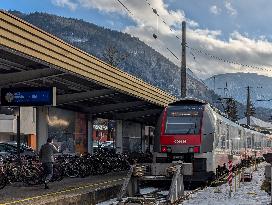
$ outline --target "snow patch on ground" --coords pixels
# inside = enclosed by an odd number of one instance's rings
[[[143,195],[147,195],[154,192],[158,191],[158,188],[151,187],[148,187],[140,189],[140,194]],[[118,204],[117,198],[113,198],[115,199],[110,199],[110,200],[99,203],[96,205],[114,205]],[[161,191],[159,192],[163,195],[167,195],[168,193],[168,191]],[[127,198],[123,198],[122,200],[123,202],[127,200]]]
[[[265,191],[261,190],[261,186],[264,179],[264,163],[259,166],[258,171],[253,172],[253,178],[251,182],[245,182],[240,184],[240,188],[237,187],[237,191],[232,193],[232,197],[229,197],[229,188],[228,184],[224,184],[218,187],[209,187],[194,194],[190,198],[190,199],[182,203],[184,205],[265,205],[270,204],[271,199],[269,195]],[[234,189],[234,178],[233,183],[232,189]],[[220,192],[217,193],[218,188]],[[238,185],[238,178],[237,183]]]
[[[116,205],[118,203],[117,198],[113,198],[115,199],[110,199],[110,200],[99,203],[96,205]]]
[[[154,192],[158,190],[158,188],[150,187],[146,187],[148,188],[144,188],[140,189],[140,194],[144,195]]]
[[[166,196],[169,194],[169,191],[158,191],[160,192],[156,192],[161,195]]]
[[[253,178],[251,182],[240,183],[240,189],[238,186],[238,176],[237,179],[237,188],[236,192],[232,192],[231,199],[229,196],[229,188],[228,184],[224,184],[218,187],[208,187],[195,193],[191,195],[189,199],[181,203],[183,205],[266,205],[270,204],[271,198],[266,192],[261,190],[261,186],[264,179],[264,169],[265,163],[259,165],[257,172],[253,172]],[[151,193],[156,192],[163,197],[167,196],[169,192],[167,191],[158,191],[159,188],[150,187],[140,189],[140,193],[143,195],[148,195]],[[113,199],[100,203],[97,205],[114,205],[118,204],[117,199]],[[252,168],[248,169],[247,168],[247,172],[252,172]],[[163,199],[158,199],[158,202],[163,202]],[[234,189],[234,178],[233,180],[233,184],[232,188]],[[189,191],[185,191],[185,196]],[[123,199],[124,202],[127,199]]]

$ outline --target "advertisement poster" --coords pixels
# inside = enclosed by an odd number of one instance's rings
[[[57,108],[50,108],[49,110],[48,117],[47,122],[48,120],[48,136],[53,138],[53,142],[59,147],[61,152],[66,153],[72,153],[81,154],[87,151],[87,138],[86,119],[84,114]]]

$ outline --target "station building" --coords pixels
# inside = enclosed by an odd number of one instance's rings
[[[20,117],[21,130],[21,141],[29,145],[35,149],[36,149],[36,109],[32,107],[23,107],[20,109],[20,113],[21,119]],[[17,129],[17,118],[14,112],[14,111],[11,110],[9,114],[5,113],[0,114],[0,142],[15,141],[16,141]]]
[[[27,87],[37,88],[44,87],[56,88],[56,107],[49,106],[21,107],[21,140],[37,150],[45,143],[48,137],[54,137],[54,143],[59,145],[62,151],[76,153],[92,152],[94,141],[98,139],[93,136],[94,130],[94,120],[98,118],[114,120],[115,124],[113,129],[109,132],[106,141],[114,141],[114,146],[117,152],[124,152],[143,151],[152,147],[152,139],[146,139],[151,132],[146,131],[146,126],[155,126],[157,120],[166,105],[177,100],[176,97],[147,83],[142,80],[106,63],[95,57],[83,51],[5,11],[0,11],[0,88]],[[0,130],[0,140],[5,141],[14,140],[17,132],[15,113],[1,115]]]

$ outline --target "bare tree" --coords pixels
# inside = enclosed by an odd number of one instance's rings
[[[113,45],[111,45],[107,47],[104,52],[103,55],[104,60],[109,64],[115,67],[116,67],[125,60],[126,60],[126,58],[130,55],[127,53],[121,53],[120,50],[118,50],[117,46]]]

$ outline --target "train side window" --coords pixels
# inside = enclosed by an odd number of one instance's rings
[[[246,136],[244,132],[243,139],[243,147],[246,148],[247,146]]]
[[[255,135],[253,134],[252,133],[251,142],[252,140],[251,144],[253,149],[256,148],[255,143]]]
[[[219,122],[220,124],[219,120],[217,120],[215,134],[214,133],[215,148],[220,148],[220,141],[221,143],[220,134],[220,126]]]
[[[227,141],[226,145],[226,148],[229,149],[230,147],[230,128],[228,124],[227,125],[226,127],[227,131],[226,143]]]
[[[252,148],[251,143],[251,137],[247,137],[247,148]]]
[[[226,142],[225,137],[226,136],[222,136],[221,147],[223,149],[225,149]]]

